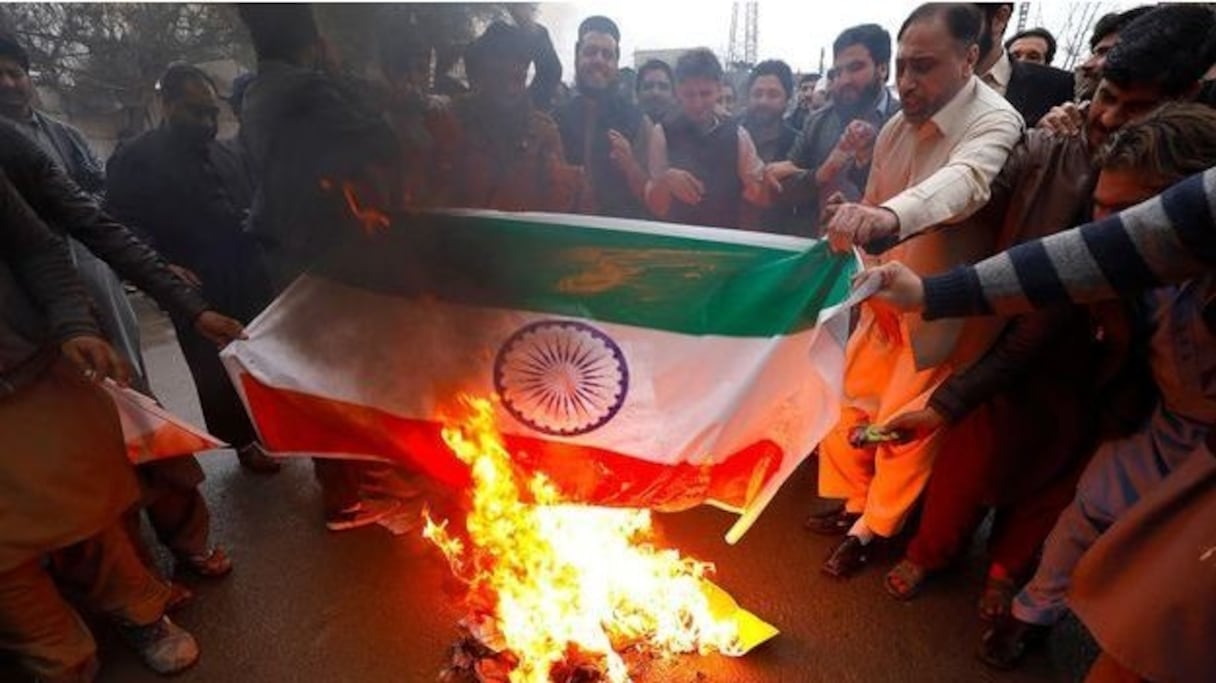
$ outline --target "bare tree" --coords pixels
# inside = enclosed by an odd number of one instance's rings
[[[148,127],[156,80],[172,61],[201,62],[231,58],[250,70],[255,64],[248,36],[232,5],[189,3],[0,3],[0,27],[15,35],[30,52],[34,83],[54,90],[65,100],[69,111],[122,112],[126,133],[136,133]],[[482,28],[494,19],[504,19],[512,14],[505,3],[420,3],[374,4],[337,3],[314,6],[321,30],[338,48],[349,68],[360,73],[375,72],[379,42],[397,40],[418,43],[423,51],[433,51],[437,67],[445,70]]]
[[[178,60],[194,63],[230,58],[251,66],[252,62],[248,40],[231,7],[211,4],[159,3],[16,3],[0,5],[0,24],[19,39],[30,52],[32,76],[37,85],[53,89],[63,97],[70,109],[101,111],[122,110],[127,129],[133,133],[147,127],[149,107],[155,93],[155,82],[168,64]]]

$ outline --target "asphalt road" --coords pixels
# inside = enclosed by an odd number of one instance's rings
[[[203,488],[214,514],[213,538],[228,548],[238,567],[227,580],[196,584],[200,598],[176,618],[199,638],[204,653],[197,667],[175,679],[181,683],[278,682],[424,683],[435,681],[457,634],[458,599],[439,555],[413,534],[395,536],[379,526],[340,534],[328,533],[321,523],[319,497],[308,463],[291,461],[278,476],[267,478],[242,473],[231,453],[220,452],[202,457],[209,477]],[[964,568],[928,587],[917,601],[899,604],[881,588],[882,573],[896,558],[883,561],[851,581],[838,582],[821,575],[817,569],[833,541],[804,533],[800,523],[813,498],[814,464],[807,463],[738,547],[722,542],[731,515],[707,508],[657,518],[664,541],[718,567],[717,579],[740,603],[781,628],[782,635],[745,658],[687,657],[652,664],[635,676],[638,682],[776,683],[918,681],[996,681],[1002,683],[1079,680],[1095,651],[1077,624],[1071,621],[1056,630],[1045,651],[1034,654],[1018,673],[992,673],[973,656],[980,625],[973,608],[984,576],[979,551]],[[146,304],[141,304],[147,361],[154,386],[167,407],[202,424],[193,389],[168,324]],[[113,636],[98,628],[105,662],[101,680],[107,683],[158,681]]]

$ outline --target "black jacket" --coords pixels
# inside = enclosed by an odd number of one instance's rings
[[[594,196],[596,214],[626,218],[646,218],[648,214],[640,199],[634,196],[624,175],[610,159],[612,148],[608,132],[615,129],[636,147],[643,127],[652,125],[639,108],[618,96],[594,98],[581,93],[556,111],[554,117],[558,126],[567,163],[586,169]]]
[[[1066,71],[1033,63],[1011,60],[1012,72],[1005,96],[1007,100],[1023,117],[1028,128],[1034,127],[1043,116],[1053,107],[1072,100],[1074,95],[1074,75]]]
[[[227,314],[248,323],[270,299],[270,285],[245,224],[251,200],[251,181],[238,149],[214,140],[202,145],[189,145],[165,127],[146,132],[118,149],[107,165],[106,208],[116,217],[135,230],[172,263],[188,268],[201,278],[203,295]]]
[[[24,200],[43,222],[58,234],[71,236],[108,264],[122,277],[146,292],[171,314],[191,321],[210,307],[198,291],[172,273],[161,256],[126,227],[105,213],[96,202],[67,176],[41,147],[9,122],[0,120],[0,168]]]
[[[90,313],[89,299],[67,255],[65,243],[41,222],[0,171],[0,396],[8,395],[34,380],[49,362],[49,358],[38,362],[40,349],[79,335],[101,335]]]

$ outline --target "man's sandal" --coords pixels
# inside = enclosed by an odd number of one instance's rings
[[[1017,586],[1013,581],[1007,578],[996,578],[989,576],[978,604],[979,617],[985,621],[994,621],[1010,615],[1011,604],[1017,592]]]
[[[910,600],[918,595],[929,576],[929,571],[905,558],[895,565],[886,575],[884,585],[888,594],[897,600],[904,601]]]

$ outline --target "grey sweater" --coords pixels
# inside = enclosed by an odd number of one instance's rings
[[[1159,196],[1110,217],[1044,238],[1026,242],[971,266],[965,266],[925,279],[925,319],[995,314],[1009,315],[1045,307],[1060,302],[1090,303],[1179,281],[1210,271],[1216,264],[1216,167],[1174,185]]]

